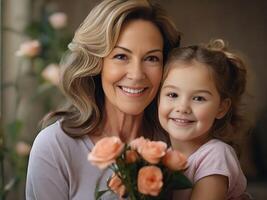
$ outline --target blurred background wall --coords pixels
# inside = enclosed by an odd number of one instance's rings
[[[221,38],[228,42],[230,47],[240,53],[243,57],[248,65],[250,70],[249,85],[249,92],[250,96],[248,101],[252,106],[249,108],[252,119],[255,117],[255,126],[248,137],[241,159],[242,165],[249,181],[249,188],[251,192],[257,199],[262,200],[267,198],[266,190],[267,170],[267,134],[265,134],[267,127],[267,63],[266,59],[267,33],[267,1],[263,0],[223,0],[157,0],[170,14],[177,25],[178,29],[182,32],[182,46],[207,42],[211,39]],[[93,0],[2,0],[4,4],[2,9],[4,18],[4,25],[15,28],[15,30],[22,30],[26,23],[33,17],[37,17],[41,10],[40,5],[47,4],[54,9],[67,13],[68,19],[68,30],[72,35],[76,29],[91,9],[98,1]],[[3,40],[3,53],[2,72],[3,81],[12,80],[17,72],[18,59],[14,58],[14,54],[20,43],[25,37],[10,31],[5,30],[2,32]],[[24,129],[23,133],[26,137],[34,137],[37,133],[36,123],[44,113],[38,106],[38,102],[30,103],[25,100],[22,107],[19,111],[19,116],[24,120],[27,125]],[[15,112],[14,107],[16,94],[14,90],[8,89],[2,94],[3,102],[3,114],[8,119]],[[25,89],[26,97],[32,89]],[[19,199],[11,195],[10,199]],[[34,80],[30,85],[34,88]],[[31,7],[33,2],[35,2],[35,7]],[[30,114],[31,118],[26,117]],[[23,195],[23,188],[22,191],[20,195]]]

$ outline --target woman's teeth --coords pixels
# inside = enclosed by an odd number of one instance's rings
[[[125,87],[121,87],[123,91],[128,92],[126,93],[137,94],[142,92],[146,89],[144,88],[140,89],[136,89]]]

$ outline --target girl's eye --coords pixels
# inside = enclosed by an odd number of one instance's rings
[[[193,100],[196,101],[205,101],[207,100],[203,97],[201,96],[200,96],[193,97]]]
[[[171,98],[177,98],[178,96],[178,94],[171,92],[172,93],[167,93],[167,96]]]
[[[124,54],[117,54],[116,55],[115,54],[113,58],[115,59],[122,60],[127,60],[127,56]]]
[[[154,62],[159,62],[160,61],[159,57],[155,56],[149,56],[145,58],[145,61]]]

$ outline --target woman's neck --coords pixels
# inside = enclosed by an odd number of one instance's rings
[[[121,112],[121,111],[110,106],[106,106],[105,111],[105,113],[103,123],[103,128],[102,133],[105,135],[110,136],[115,135],[120,137],[123,141],[127,142],[132,140],[141,135],[142,135],[142,131],[141,129],[142,125],[143,113],[142,113],[138,115],[131,115]]]

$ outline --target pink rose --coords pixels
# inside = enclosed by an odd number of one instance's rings
[[[42,72],[42,77],[46,80],[52,83],[52,84],[57,86],[59,84],[60,74],[60,70],[58,65],[56,64],[49,64]]]
[[[138,173],[138,178],[137,182],[138,190],[139,192],[146,195],[157,196],[160,192],[162,188],[163,184],[163,176],[161,171],[160,168],[159,168],[155,166],[146,166],[142,168],[141,168]]]
[[[41,49],[41,45],[39,41],[37,40],[30,40],[32,41],[27,41],[21,44],[19,49],[16,53],[17,56],[22,56],[29,57],[31,58],[36,56],[40,53]]]
[[[163,164],[171,170],[175,170],[174,171],[178,170],[182,170],[186,168],[187,166],[187,160],[185,156],[177,150],[174,150],[168,149],[167,153],[165,155],[162,159]]]
[[[88,159],[92,164],[97,166],[101,169],[103,169],[110,165],[110,164],[115,163],[116,159],[121,153],[123,151],[124,145],[120,139],[119,137],[113,136],[111,137],[107,137],[103,138],[97,142],[91,152],[90,153],[89,152]]]
[[[138,151],[144,159],[148,162],[152,164],[157,164],[164,155],[165,155],[167,147],[167,144],[163,142],[159,141],[148,141],[142,145],[142,148],[138,149]]]
[[[28,156],[30,152],[31,148],[32,147],[28,144],[24,142],[20,141],[16,144],[15,150],[16,149],[17,154],[21,156]]]
[[[49,21],[51,25],[54,29],[59,29],[64,28],[67,24],[67,15],[65,13],[61,12],[57,12],[55,13],[51,15],[50,14]]]
[[[113,192],[117,194],[121,197],[126,193],[126,188],[123,184],[121,180],[118,176],[119,175],[113,174],[109,181],[108,182],[108,186]]]

